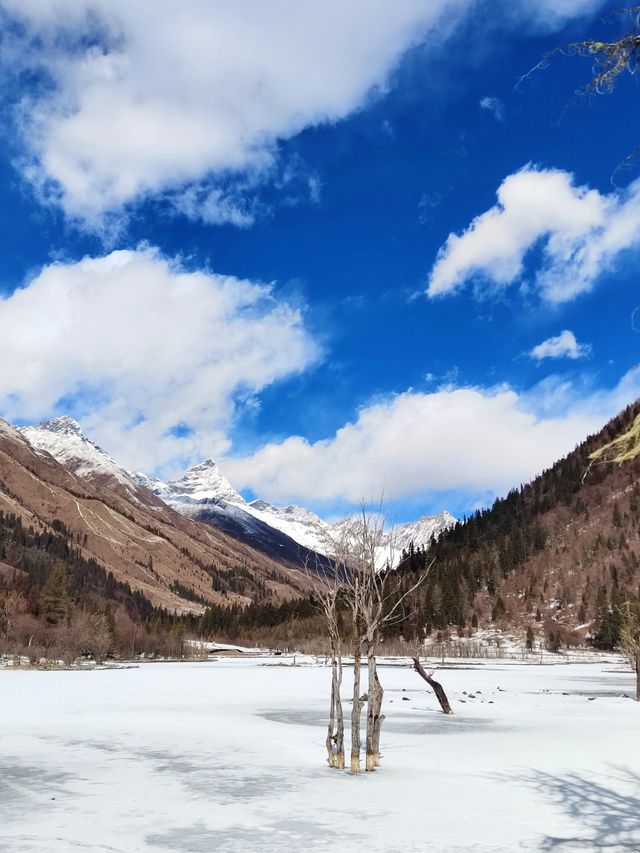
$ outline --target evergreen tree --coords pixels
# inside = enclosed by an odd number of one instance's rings
[[[58,560],[53,565],[49,572],[41,597],[41,610],[46,622],[51,625],[56,625],[68,618],[70,603],[67,586],[67,578],[64,563]]]
[[[533,650],[535,636],[532,628],[529,624],[526,631],[526,648],[529,652]]]
[[[593,644],[596,648],[604,650],[613,650],[619,645],[620,637],[621,619],[617,610],[607,607],[599,611],[596,623],[596,628],[593,639]]]

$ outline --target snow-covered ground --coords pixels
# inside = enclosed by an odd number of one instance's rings
[[[325,766],[324,731],[329,670],[317,665],[290,666],[291,659],[262,657],[197,663],[148,663],[133,668],[54,672],[0,670],[0,849],[6,853],[76,851],[214,853],[313,853],[317,851],[369,851],[376,853],[477,853],[504,851],[640,851],[640,706],[630,699],[634,679],[617,657],[594,663],[531,664],[510,662],[461,663],[459,668],[438,671],[456,712],[452,718],[439,714],[433,694],[408,666],[383,666],[380,673],[386,690],[382,769],[356,778]]]

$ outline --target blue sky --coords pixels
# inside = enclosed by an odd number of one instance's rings
[[[575,97],[590,75],[589,61],[560,56],[516,87],[517,81],[553,47],[595,34],[617,35],[623,23],[602,19],[611,6],[592,1],[489,3],[407,1],[400,11],[381,1],[311,4],[294,14],[290,0],[261,4],[164,3],[158,16],[145,0],[129,10],[123,1],[1,0],[4,129],[0,152],[0,415],[23,424],[61,413],[77,416],[87,433],[128,467],[170,476],[206,456],[214,456],[237,488],[275,502],[297,501],[332,516],[384,491],[400,519],[446,508],[461,515],[536,474],[640,394],[636,333],[633,328],[640,209],[639,168],[615,171],[640,140],[636,79],[626,75],[611,96]]]

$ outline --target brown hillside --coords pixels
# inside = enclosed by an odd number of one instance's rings
[[[202,612],[205,603],[243,603],[257,599],[276,602],[300,595],[309,587],[302,572],[274,561],[206,525],[184,518],[141,487],[133,494],[114,483],[92,483],[69,472],[46,452],[32,448],[22,434],[5,421],[0,420],[0,511],[20,517],[25,525],[43,531],[50,530],[55,520],[63,523],[85,558],[95,558],[104,569],[143,594],[152,604],[180,612]]]

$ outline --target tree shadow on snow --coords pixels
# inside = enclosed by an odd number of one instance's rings
[[[601,782],[585,778],[576,773],[557,775],[535,771],[517,779],[552,801],[581,826],[582,830],[578,835],[565,837],[545,836],[540,851],[621,851],[640,851],[640,774],[626,768],[616,768],[614,773]]]

